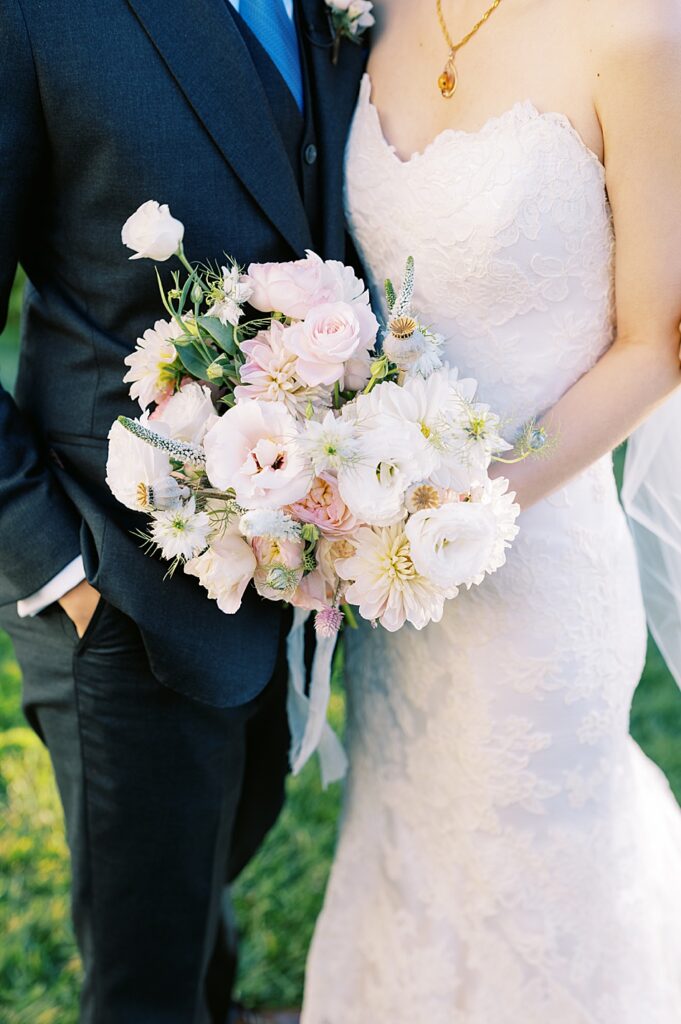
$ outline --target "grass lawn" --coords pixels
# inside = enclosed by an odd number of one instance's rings
[[[20,676],[7,639],[0,632],[0,936],[0,1021],[4,1024],[76,1024],[79,965],[72,938],[68,912],[68,865],[59,806],[45,750],[23,722],[20,710]],[[305,954],[320,905],[333,846],[339,799],[338,786],[325,794],[320,793],[316,765],[311,765],[299,779],[290,783],[287,808],[259,855],[241,878],[234,896],[244,936],[240,988],[243,999],[253,1005],[286,1006],[299,1002]],[[651,647],[645,677],[637,693],[632,716],[633,732],[648,754],[664,768],[681,800],[681,697],[656,651]],[[0,376],[6,385],[12,375],[16,349],[16,307],[8,331],[0,340]],[[332,711],[337,726],[342,723],[342,698],[336,690]]]

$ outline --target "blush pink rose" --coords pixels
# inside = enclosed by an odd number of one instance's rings
[[[330,537],[341,537],[350,533],[357,527],[358,523],[341,498],[335,478],[330,474],[325,473],[315,478],[307,495],[301,500],[289,506],[290,514],[299,521],[317,526],[324,535]]]
[[[343,378],[346,363],[356,355],[362,344],[360,324],[352,306],[344,302],[323,304],[312,309],[304,321],[293,325],[284,334],[284,345],[297,356],[296,369],[298,376],[309,386],[332,385]]]

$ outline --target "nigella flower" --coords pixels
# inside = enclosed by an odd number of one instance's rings
[[[242,311],[241,306],[249,300],[253,292],[253,287],[248,278],[243,276],[238,266],[234,264],[230,267],[222,266],[222,285],[211,294],[212,303],[206,315],[217,317],[223,325],[230,324],[234,327],[238,325]]]
[[[353,464],[358,460],[361,449],[354,424],[350,420],[337,418],[332,411],[328,411],[321,422],[314,420],[307,420],[297,443],[306,456],[310,460],[317,475],[330,471],[336,472],[343,466]]]
[[[190,560],[206,548],[211,525],[209,516],[204,512],[196,512],[194,497],[190,498],[187,502],[172,509],[153,513],[151,527],[151,537],[158,546],[164,558],[172,561],[179,558],[185,561]]]
[[[461,416],[457,424],[455,433],[460,452],[465,458],[469,456],[474,462],[481,461],[486,468],[493,453],[508,450],[512,448],[499,433],[500,417],[492,412],[489,406],[481,403],[463,403]]]

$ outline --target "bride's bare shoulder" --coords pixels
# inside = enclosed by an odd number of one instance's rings
[[[588,36],[588,44],[597,58],[638,55],[643,59],[678,48],[681,37],[681,0],[581,0],[580,4],[586,16],[581,21]]]
[[[667,108],[667,116],[673,116],[681,104],[681,0],[579,0],[582,16],[579,21],[583,34],[582,45],[587,54],[593,76],[594,97],[599,114],[608,118],[632,116],[634,109],[658,108],[654,112],[659,118],[662,106]]]

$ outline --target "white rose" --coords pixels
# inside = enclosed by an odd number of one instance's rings
[[[218,419],[212,400],[210,389],[195,382],[184,386],[164,404],[158,419],[154,418],[155,430],[159,421],[165,424],[171,437],[189,444],[200,445],[209,429]]]
[[[296,373],[309,386],[332,385],[343,377],[345,365],[357,352],[361,343],[360,323],[353,309],[349,304],[339,302],[321,305],[312,309],[304,321],[294,325],[285,332],[283,339],[285,347],[297,356]]]
[[[135,436],[116,420],[109,434],[109,446],[106,473],[106,482],[117,500],[130,509],[147,512],[157,509],[161,510],[176,507],[188,493],[171,475],[172,469],[168,455]],[[143,416],[140,422],[148,427],[148,419]]]
[[[207,457],[206,470],[212,485],[224,490],[233,487],[238,502],[245,508],[278,508],[299,500],[306,494],[313,477],[310,461],[301,452],[297,443],[298,429],[295,421],[282,405],[270,402],[244,401],[229,409],[208,431],[204,443]]]
[[[204,553],[186,562],[184,569],[185,573],[197,577],[202,586],[206,588],[210,599],[216,600],[221,611],[227,614],[234,614],[239,610],[245,590],[252,579],[256,568],[256,559],[249,543],[242,538],[235,528],[230,528],[214,541]]]
[[[497,525],[492,507],[476,502],[452,502],[433,509],[425,509],[410,517],[404,529],[409,540],[412,560],[418,572],[437,586],[447,590],[479,582],[493,565],[497,546]]]
[[[149,200],[140,206],[137,211],[128,218],[122,229],[121,236],[123,244],[135,253],[129,259],[149,258],[159,262],[167,260],[178,252],[184,235],[184,225],[172,217],[168,205],[159,205],[157,201]]]

